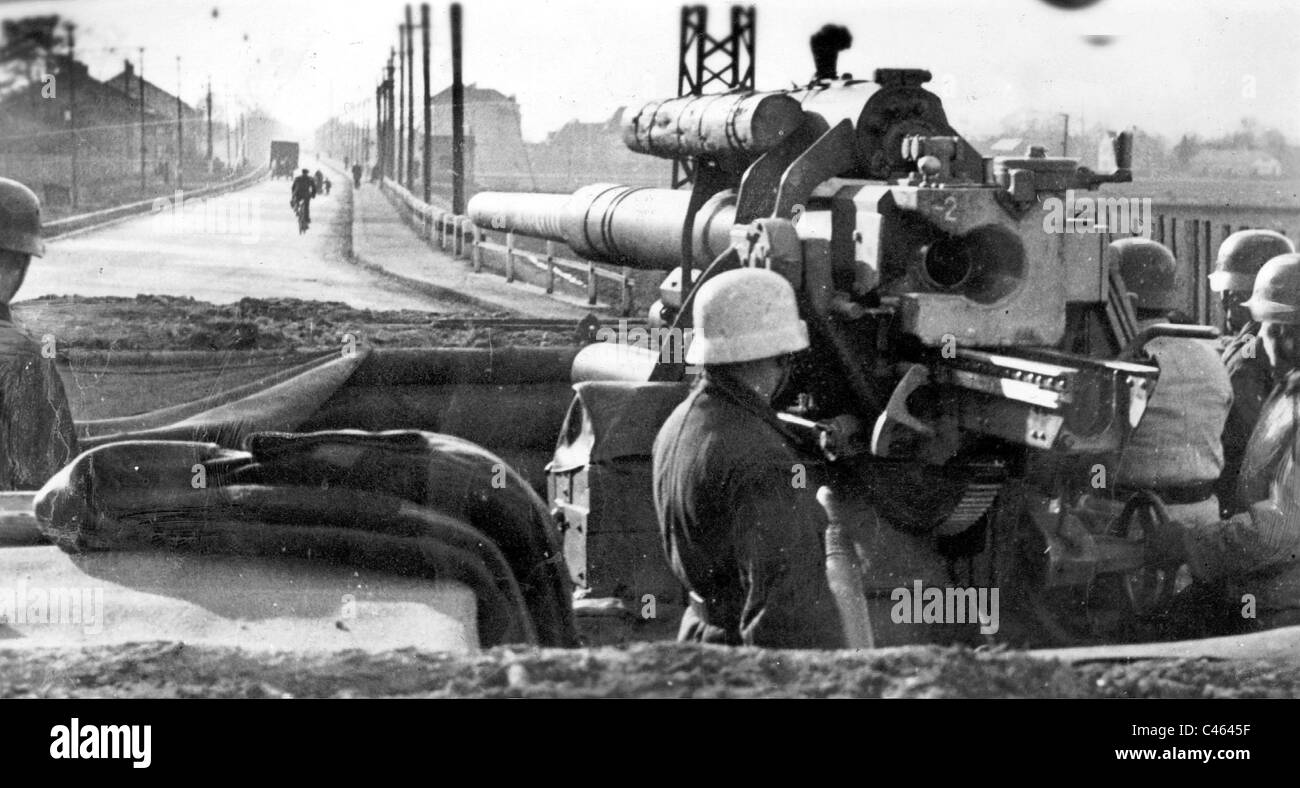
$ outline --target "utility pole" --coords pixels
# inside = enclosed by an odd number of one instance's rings
[[[212,99],[212,90],[210,77],[209,76],[206,100],[207,122],[207,156],[209,171],[210,173],[212,169],[213,151]]]
[[[406,81],[407,61],[405,43],[405,25],[399,25],[399,68],[397,90],[398,99],[396,125],[397,131],[396,169],[392,178],[400,183],[404,180],[405,167],[406,131],[405,127],[406,107]]]
[[[394,87],[394,74],[395,70],[394,61],[396,54],[396,50],[390,47],[390,56],[387,68],[387,78],[385,82],[385,116],[384,143],[385,148],[384,159],[385,166],[384,171],[387,177],[392,178],[396,177],[395,147],[396,147],[394,118],[395,110],[394,100],[396,95]]]
[[[1064,124],[1062,142],[1062,157],[1068,156],[1069,146],[1069,123],[1070,115],[1067,113],[1058,113],[1063,118]]]
[[[227,90],[225,100],[226,106],[223,115],[223,125],[225,130],[226,144],[226,167],[228,172],[233,169],[233,164],[231,146],[231,133],[229,105],[230,100],[229,91]]]
[[[144,64],[144,47],[139,47],[139,84],[140,116],[139,120],[140,134],[140,177],[141,197],[143,198],[147,190],[146,157],[147,150],[146,143],[146,116],[145,93]]]
[[[464,100],[462,66],[462,8],[460,3],[452,3],[450,9],[451,42],[453,79],[452,84],[452,138],[453,170],[452,175],[453,187],[452,210],[455,215],[463,215],[465,211],[464,124]]]
[[[79,137],[77,131],[76,92],[75,57],[75,25],[69,22],[66,26],[69,46],[68,63],[69,89],[69,104],[67,114],[67,121],[69,125],[71,144],[71,177],[70,200],[71,208],[76,209],[78,202],[78,159]]]
[[[423,200],[427,205],[431,200],[432,147],[431,124],[430,65],[430,7],[428,3],[421,3],[423,87],[423,123],[424,127],[422,164]]]
[[[407,117],[406,188],[410,191],[414,189],[414,145],[415,141],[414,124],[414,73],[415,69],[414,48],[414,27],[412,23],[412,6],[408,3],[405,7],[405,42],[407,50],[408,67],[407,74]]]
[[[181,92],[181,57],[177,55],[177,88],[176,101],[177,123],[177,150],[176,187],[177,191],[183,191],[183,171],[184,153],[183,126]]]
[[[375,102],[376,122],[375,129],[377,145],[376,148],[376,159],[375,166],[381,167],[380,171],[382,172],[382,114],[383,92],[383,81],[381,77],[381,80],[375,91]]]

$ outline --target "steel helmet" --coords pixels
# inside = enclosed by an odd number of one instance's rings
[[[809,344],[806,324],[799,316],[794,289],[784,277],[767,269],[744,268],[721,273],[703,282],[695,295],[693,309],[694,333],[686,355],[687,364],[726,364],[769,358],[806,349]]]
[[[1254,320],[1291,324],[1300,324],[1300,254],[1288,253],[1273,257],[1260,269],[1256,277],[1251,298],[1243,305],[1250,310]]]
[[[0,248],[42,257],[45,249],[42,237],[39,199],[31,190],[19,182],[5,178],[0,178]]]
[[[1153,310],[1166,310],[1175,307],[1177,264],[1172,254],[1165,246],[1155,241],[1138,236],[1114,241],[1108,246],[1106,254],[1108,265],[1117,266],[1127,289],[1136,295],[1139,308]]]
[[[1226,238],[1219,249],[1214,272],[1209,275],[1210,289],[1215,292],[1234,291],[1251,292],[1257,273],[1264,264],[1275,257],[1294,252],[1295,248],[1290,240],[1278,232],[1261,229],[1249,229],[1233,233]]]

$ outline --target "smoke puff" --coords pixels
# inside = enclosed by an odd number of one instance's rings
[[[852,43],[852,35],[845,26],[827,24],[811,37],[811,45],[815,50],[826,49],[837,51],[849,48]]]

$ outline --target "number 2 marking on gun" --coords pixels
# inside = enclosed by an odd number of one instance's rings
[[[947,222],[956,222],[957,220],[955,213],[957,209],[957,197],[949,195],[944,201],[942,206],[936,205],[933,209],[937,212],[941,212],[943,220]]]

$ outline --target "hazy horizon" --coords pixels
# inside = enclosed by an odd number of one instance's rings
[[[841,70],[866,77],[878,66],[924,67],[935,75],[929,87],[943,97],[954,127],[968,135],[995,134],[1008,116],[1048,117],[1069,112],[1073,122],[1118,127],[1135,126],[1175,140],[1184,133],[1212,137],[1237,129],[1245,116],[1283,132],[1292,143],[1300,142],[1300,69],[1281,67],[1300,25],[1300,5],[1286,0],[1247,0],[1230,4],[1205,0],[1103,0],[1081,11],[1061,11],[1040,0],[991,0],[979,3],[924,0],[865,2],[757,2],[757,88],[778,89],[811,77],[808,37],[827,21],[847,25],[856,40],[840,57]],[[143,46],[146,79],[186,99],[196,103],[211,77],[217,114],[260,106],[305,135],[350,103],[371,99],[401,21],[404,2],[377,0],[361,5],[345,0],[227,0],[22,0],[0,3],[0,19],[56,13],[78,24],[77,53],[97,79],[109,79]],[[677,93],[678,2],[598,3],[581,0],[469,0],[465,3],[465,81],[513,95],[520,103],[525,140],[538,141],[570,120],[602,121],[618,108]],[[433,93],[451,82],[447,3],[433,3]],[[711,33],[723,33],[730,4],[710,4]],[[373,120],[373,104],[356,115]]]

